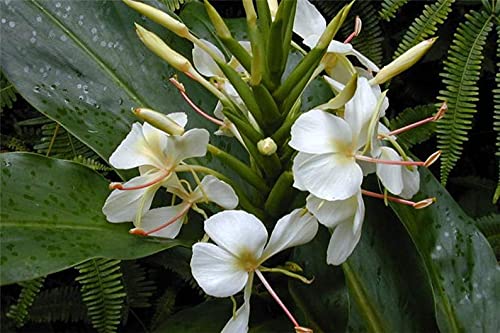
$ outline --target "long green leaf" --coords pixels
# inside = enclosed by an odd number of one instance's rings
[[[142,257],[183,243],[177,240],[158,240],[129,235],[130,224],[112,224],[107,222],[101,211],[104,201],[109,193],[106,180],[95,172],[77,163],[58,160],[27,153],[7,153],[0,156],[0,163],[2,170],[2,182],[0,238],[1,248],[0,270],[1,284],[7,284],[32,279],[62,270],[91,258],[103,257],[117,259],[130,259]]]
[[[391,205],[410,235],[422,259],[433,290],[437,321],[441,332],[473,332],[477,331],[494,332],[500,327],[500,322],[497,311],[500,306],[500,271],[493,252],[485,237],[479,232],[472,219],[465,214],[459,206],[428,170],[421,170],[421,191],[416,200],[426,197],[437,197],[437,202],[433,205],[421,210],[416,210],[410,207],[401,205]]]

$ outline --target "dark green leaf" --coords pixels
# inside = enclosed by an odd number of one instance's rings
[[[435,304],[437,320],[441,332],[473,332],[477,331],[490,332],[497,331],[500,326],[499,318],[497,313],[500,306],[500,271],[493,252],[487,241],[474,224],[473,220],[465,214],[459,206],[428,170],[421,170],[421,192],[416,199],[422,199],[426,197],[437,197],[437,203],[420,211],[403,205],[391,205],[409,233],[422,259],[432,286]]]
[[[159,240],[129,235],[130,224],[109,224],[100,210],[109,193],[106,180],[94,171],[75,163],[53,159],[27,153],[6,153],[1,156],[2,175],[1,218],[1,255],[0,264],[2,285],[35,278],[59,271],[91,258],[103,257],[118,259],[130,259],[142,257],[183,243],[176,240]]]

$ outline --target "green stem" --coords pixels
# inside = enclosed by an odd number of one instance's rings
[[[274,217],[278,217],[282,215],[287,208],[287,206],[282,203],[287,203],[291,202],[296,193],[296,192],[292,187],[294,179],[291,171],[284,171],[280,176],[273,187],[266,201],[264,206],[267,213]]]
[[[253,170],[244,163],[239,160],[232,155],[224,151],[213,145],[209,144],[208,147],[208,151],[215,157],[222,161],[226,165],[236,172],[245,180],[250,184],[260,191],[267,193],[269,192],[269,187],[265,183],[262,178],[257,175]]]

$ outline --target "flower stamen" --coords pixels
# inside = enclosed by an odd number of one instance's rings
[[[413,208],[417,209],[421,209],[427,207],[435,202],[436,202],[436,198],[432,197],[433,198],[427,198],[423,200],[416,202],[396,197],[386,195],[369,191],[365,190],[362,189],[361,191],[363,195],[364,195],[375,198],[382,199],[389,201],[398,203],[413,207]]]
[[[149,182],[139,185],[135,186],[126,187],[121,183],[117,182],[113,182],[109,184],[109,189],[111,190],[115,189],[122,190],[133,190],[142,189],[151,186],[160,182],[170,175],[170,171],[168,170],[162,170],[161,175],[158,177],[154,179]]]
[[[361,31],[362,26],[362,22],[358,15],[357,17],[356,15],[355,22],[354,31],[350,34],[344,42],[344,44],[350,43],[354,37],[357,37]]]
[[[395,130],[388,133],[383,134],[379,134],[378,137],[380,139],[391,136],[398,135],[402,133],[415,128],[423,125],[427,123],[437,121],[441,119],[444,115],[448,108],[446,102],[443,102],[443,103],[440,108],[436,114],[432,116],[416,122]]]
[[[171,225],[181,218],[188,212],[192,205],[190,204],[186,204],[184,208],[177,214],[172,218],[163,224],[151,230],[144,232],[144,236],[148,236],[153,233],[157,232]]]
[[[184,99],[191,107],[192,109],[203,117],[210,121],[219,126],[225,126],[225,123],[222,121],[209,115],[196,105],[189,97],[186,93],[184,86],[175,78],[173,77],[168,80],[179,90],[179,91],[181,95]]]

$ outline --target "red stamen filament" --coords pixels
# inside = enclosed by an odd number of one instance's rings
[[[271,295],[280,306],[291,321],[294,325],[294,327],[300,327],[300,326],[297,321],[286,307],[279,297],[264,277],[262,273],[258,270],[255,270],[255,272],[265,287]]]
[[[413,166],[426,166],[425,162],[419,161],[407,161],[387,160],[383,160],[361,155],[355,155],[356,159],[368,162],[382,164],[392,165]]]
[[[144,232],[144,235],[147,236],[151,234],[159,231],[171,225],[184,216],[188,211],[191,207],[191,204],[187,204],[182,210],[171,219],[154,229]]]
[[[364,195],[380,199],[386,199],[389,201],[398,203],[410,206],[416,209],[419,209],[424,208],[428,206],[436,201],[435,198],[429,198],[422,200],[418,202],[415,202],[408,200],[391,196],[386,196],[383,194],[373,192],[365,190],[362,189],[361,191],[363,195]]]
[[[358,15],[357,17],[356,15],[355,21],[355,25],[354,30],[347,38],[344,42],[344,44],[346,44],[350,42],[353,38],[358,36],[361,30],[362,22]]]
[[[171,172],[168,170],[163,170],[163,171],[160,176],[147,183],[135,186],[125,187],[124,187],[122,183],[111,183],[109,186],[110,189],[127,190],[133,190],[142,189],[158,183],[168,176]]]
[[[443,103],[438,111],[435,115],[408,125],[390,132],[385,134],[379,134],[378,137],[380,139],[390,136],[397,135],[412,129],[423,125],[427,123],[437,121],[441,119],[444,115],[447,109],[447,104]]]
[[[185,100],[191,107],[192,109],[203,117],[219,126],[225,126],[224,122],[220,120],[209,115],[201,109],[188,97],[186,93],[183,85],[174,78],[169,78],[170,82],[178,89],[181,95]]]

